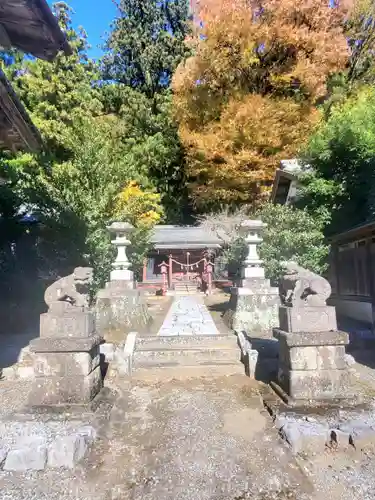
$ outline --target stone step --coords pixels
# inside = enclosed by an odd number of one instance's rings
[[[224,349],[222,348],[216,349],[191,348],[187,349],[170,349],[166,350],[160,349],[136,351],[134,359],[135,365],[153,363],[162,364],[170,362],[176,363],[190,364],[194,365],[203,361],[216,362],[221,360],[235,362],[240,360],[240,353],[239,349],[228,348]]]
[[[212,378],[236,375],[245,375],[245,370],[243,364],[238,362],[233,364],[229,363],[223,364],[223,363],[191,365],[161,366],[145,367],[140,367],[132,373],[132,378],[140,381],[165,382],[169,380],[183,380],[197,378]]]
[[[204,345],[215,345],[230,344],[237,347],[237,338],[235,335],[219,334],[206,334],[208,335],[180,336],[157,336],[137,337],[136,345],[136,349],[151,347],[162,345],[179,346],[188,346],[192,345],[197,346]]]

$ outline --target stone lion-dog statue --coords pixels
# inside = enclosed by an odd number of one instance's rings
[[[315,307],[326,306],[326,302],[331,294],[331,287],[328,281],[321,276],[300,266],[295,262],[287,262],[283,264],[285,271],[280,283],[280,297],[281,301],[284,305],[298,307],[311,306]]]
[[[78,267],[74,269],[73,273],[56,281],[46,289],[44,299],[49,308],[52,309],[63,305],[64,308],[78,308],[85,309],[89,307],[90,303],[89,291],[93,278],[93,269],[88,267]]]

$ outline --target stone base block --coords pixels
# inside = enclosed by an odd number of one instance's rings
[[[108,332],[120,329],[135,330],[139,327],[147,325],[151,320],[144,296],[137,290],[128,290],[118,287],[114,287],[99,291],[97,299],[96,312],[96,332],[105,337]]]
[[[115,283],[118,285],[128,289],[133,289],[135,288],[134,277],[133,272],[129,270],[113,270],[110,274],[110,280],[109,284],[111,284]]]
[[[73,309],[68,309],[62,314],[51,312],[40,315],[40,338],[53,337],[78,338],[93,336],[95,328],[95,316],[92,311],[84,311],[80,310],[76,311]]]
[[[224,318],[230,328],[238,332],[243,330],[251,337],[262,336],[271,337],[273,328],[278,324],[278,316],[279,296],[277,290],[273,288],[265,288],[260,292],[256,290],[237,288],[233,288],[232,291],[228,310],[225,314]]]
[[[279,323],[280,329],[286,332],[313,332],[336,331],[337,329],[336,312],[335,307],[330,306],[314,307],[304,306],[306,307],[291,307],[281,306],[279,309]]]
[[[44,376],[49,377],[80,376],[87,376],[100,365],[100,355],[99,346],[95,346],[90,352],[69,352],[61,353],[39,352],[34,354],[34,373],[36,377]]]
[[[350,386],[350,373],[346,370],[291,370],[281,365],[279,368],[278,380],[281,387],[291,397],[296,400],[323,400],[330,399],[335,400],[348,398],[348,389]]]
[[[99,365],[92,372],[85,376],[81,375],[67,376],[59,376],[37,377],[34,380],[32,389],[29,396],[29,405],[33,406],[56,405],[88,403],[98,394],[102,387],[102,377]]]
[[[345,346],[349,341],[348,334],[338,331],[298,333],[290,333],[275,329],[274,334],[279,340],[279,366],[278,381],[281,388],[292,398],[298,400],[311,400],[339,399],[348,397],[349,375],[345,358]]]

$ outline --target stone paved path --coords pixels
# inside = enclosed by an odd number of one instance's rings
[[[203,298],[199,296],[182,296],[176,297],[167,315],[158,335],[163,336],[198,335],[214,335],[219,333],[211,315],[203,302]]]

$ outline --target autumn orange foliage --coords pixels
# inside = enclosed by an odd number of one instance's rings
[[[342,26],[350,8],[349,2],[330,9],[327,0],[199,0],[196,15],[203,23],[203,29],[196,29],[194,38],[190,40],[195,54],[177,69],[173,82],[175,110],[181,139],[186,149],[192,197],[197,206],[206,207],[223,203],[254,202],[270,184],[280,160],[292,157],[303,144],[319,119],[316,103],[325,96],[327,76],[344,68],[348,60],[348,49]]]

